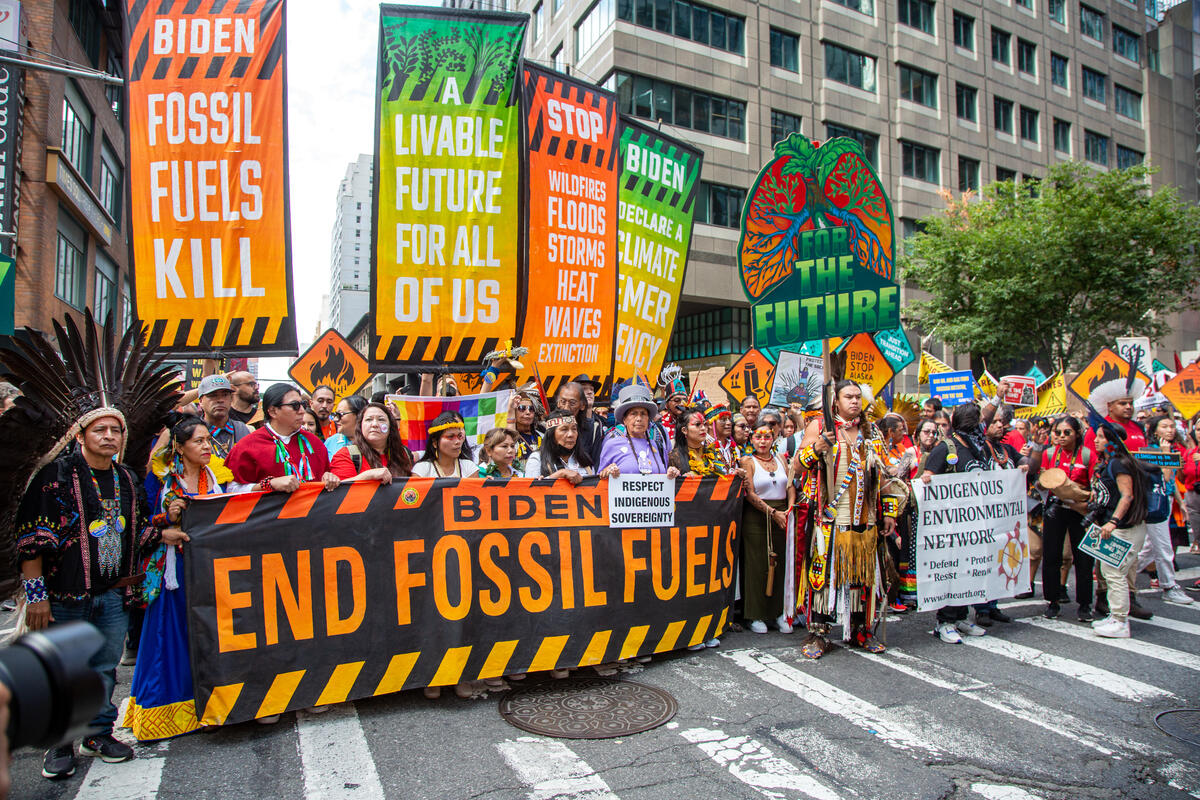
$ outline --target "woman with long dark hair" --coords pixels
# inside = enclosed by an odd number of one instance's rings
[[[701,408],[693,406],[684,409],[680,416],[677,426],[674,446],[669,455],[669,463],[677,468],[682,475],[710,476],[727,474],[727,469],[714,444],[708,442],[709,425]]]
[[[592,459],[582,443],[576,417],[570,410],[558,409],[548,415],[545,422],[546,429],[539,448],[531,453],[525,465],[524,477],[529,478],[564,478],[577,485],[582,477],[594,474]],[[602,471],[601,476],[608,477],[619,474],[619,467],[614,464]]]
[[[1135,585],[1137,570],[1137,553],[1141,550],[1146,538],[1146,490],[1140,467],[1125,446],[1126,431],[1116,423],[1105,420],[1094,427],[1098,463],[1093,472],[1092,497],[1089,505],[1100,540],[1116,536],[1130,543],[1130,550],[1119,569],[1101,561],[1100,570],[1107,584],[1107,601],[1110,616],[1092,623],[1095,634],[1109,638],[1129,638],[1130,593]]]
[[[477,477],[478,473],[477,467],[469,458],[469,449],[465,442],[465,425],[461,416],[451,411],[444,411],[433,420],[427,430],[427,444],[422,456],[413,467],[412,474],[418,477]]]
[[[1175,477],[1178,470],[1173,468],[1161,467],[1164,485],[1172,497],[1170,517],[1160,522],[1147,522],[1147,539],[1138,556],[1138,572],[1154,563],[1156,567],[1156,576],[1164,601],[1188,606],[1194,602],[1176,583],[1174,563],[1175,548],[1171,531],[1172,520],[1178,516],[1186,527],[1187,520],[1184,500],[1176,485]],[[1159,415],[1148,420],[1146,426],[1150,448],[1177,454],[1182,461],[1184,449],[1179,442],[1178,428],[1171,416]]]
[[[365,405],[357,415],[357,427],[351,431],[352,439],[348,445],[337,451],[331,462],[331,471],[343,480],[377,480],[386,484],[396,477],[406,477],[412,474],[413,462],[411,454],[400,438],[397,425],[384,404],[371,402]]]
[[[1078,618],[1084,622],[1092,622],[1093,575],[1094,559],[1078,548],[1084,536],[1083,513],[1087,510],[1074,505],[1051,493],[1047,498],[1042,527],[1042,569],[1043,595],[1047,602],[1046,618],[1056,618],[1061,612],[1060,604],[1063,588],[1061,577],[1064,541],[1069,537],[1076,579],[1076,599],[1078,603]],[[1063,470],[1070,480],[1082,488],[1090,485],[1097,458],[1094,453],[1083,445],[1082,427],[1075,417],[1063,415],[1055,420],[1051,430],[1052,446],[1043,452],[1041,468],[1045,470],[1054,468]]]

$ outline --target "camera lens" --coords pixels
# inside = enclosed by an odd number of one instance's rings
[[[104,688],[101,678],[89,665],[89,661],[104,643],[103,635],[93,626],[84,622],[69,622],[24,635],[10,646],[0,650],[0,680],[12,694],[8,735],[10,750],[28,746],[46,749],[87,733],[90,722],[104,703]]]

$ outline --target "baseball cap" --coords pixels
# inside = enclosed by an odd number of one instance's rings
[[[202,397],[217,391],[228,391],[233,392],[233,387],[229,380],[223,375],[219,374],[204,376],[199,385],[198,394]]]

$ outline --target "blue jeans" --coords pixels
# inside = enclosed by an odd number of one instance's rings
[[[104,643],[89,661],[89,665],[101,677],[104,688],[104,704],[97,716],[92,719],[90,727],[98,734],[111,733],[118,712],[112,700],[116,682],[116,668],[122,655],[125,637],[128,626],[128,612],[124,609],[122,592],[117,589],[111,589],[103,594],[81,601],[51,601],[51,613],[56,622],[80,620],[93,624],[104,637]]]

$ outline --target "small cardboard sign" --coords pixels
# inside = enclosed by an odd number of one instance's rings
[[[769,404],[786,408],[789,404],[789,396],[798,387],[807,389],[814,374],[823,381],[823,359],[819,356],[783,351],[778,356]],[[802,405],[810,399],[806,392]]]
[[[1116,349],[1118,354],[1128,362],[1135,365],[1141,371],[1146,374],[1153,374],[1154,370],[1150,339],[1146,337],[1117,337],[1116,342]]]
[[[1091,555],[1098,560],[1118,570],[1125,561],[1132,547],[1131,542],[1118,536],[1115,532],[1107,539],[1099,538],[1100,527],[1092,524],[1080,544],[1078,549]]]
[[[1002,382],[1007,381],[1010,385],[1004,397],[1005,403],[1011,406],[1028,407],[1037,405],[1037,382],[1033,377],[1025,375],[1009,375],[1001,378]]]
[[[370,379],[371,373],[367,360],[334,328],[329,328],[289,367],[288,375],[310,394],[320,385],[329,386],[335,393],[335,402],[352,395]]]
[[[952,407],[973,401],[975,381],[970,370],[964,370],[932,374],[928,375],[931,396],[939,398],[945,406]]]
[[[615,528],[672,527],[675,523],[675,478],[667,478],[665,474],[628,474],[609,478],[608,496],[609,526]]]
[[[1161,391],[1184,417],[1189,420],[1200,412],[1200,364],[1193,363],[1186,367],[1161,387]]]
[[[1169,468],[1178,468],[1181,466],[1182,456],[1178,451],[1166,451],[1156,448],[1138,449],[1133,453],[1134,457],[1144,463],[1160,467]]]
[[[758,349],[752,347],[730,368],[720,380],[721,387],[739,403],[752,394],[756,397],[761,405],[765,406],[769,402],[775,369],[775,365]]]

